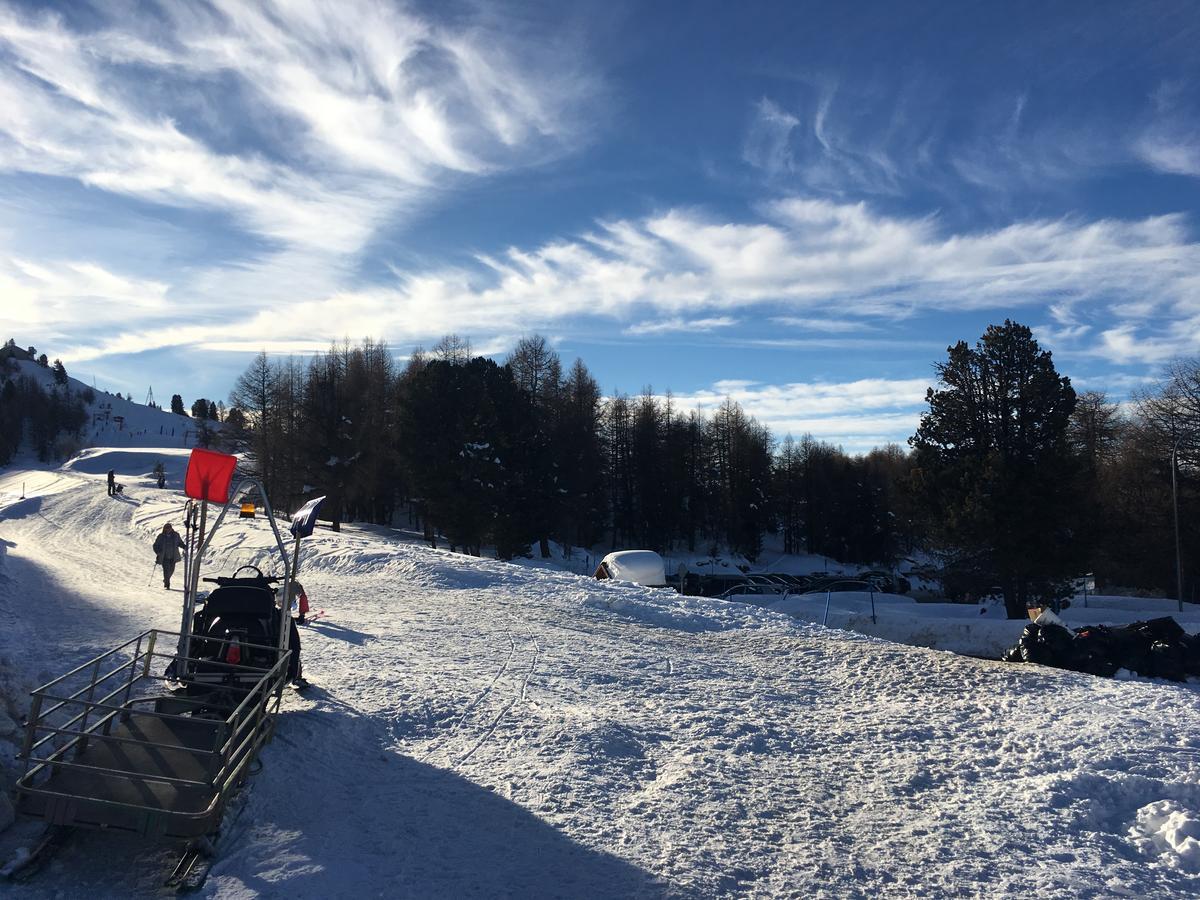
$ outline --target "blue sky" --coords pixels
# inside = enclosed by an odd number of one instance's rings
[[[523,333],[546,333],[567,362],[580,355],[607,390],[672,392],[686,405],[713,405],[731,395],[780,434],[809,432],[855,451],[911,434],[934,366],[949,345],[1009,316],[1030,325],[1077,385],[1121,399],[1152,381],[1164,361],[1200,352],[1200,11],[1191,3],[695,3],[395,4],[386,2],[0,3],[0,331],[62,357],[72,372],[134,395],[223,397],[254,351],[307,353],[341,337],[386,339],[400,357],[450,331],[469,337],[478,351],[502,356]]]

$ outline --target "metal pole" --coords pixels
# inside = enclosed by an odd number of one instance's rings
[[[185,625],[181,637],[182,654],[179,663],[186,668],[186,661],[190,654],[190,645],[196,597],[198,588],[200,565],[205,547],[205,533],[208,502],[206,498],[201,504],[197,554],[192,564],[191,577],[191,590],[185,602]],[[177,672],[177,677],[182,673]]]
[[[1183,612],[1183,590],[1181,556],[1181,550],[1177,488],[1178,448],[1178,438],[1173,446],[1171,459],[1172,489],[1173,506],[1177,585],[1178,611]]]
[[[184,550],[184,583],[182,609],[176,660],[168,668],[168,673],[173,673],[176,680],[181,680],[183,675],[182,667],[186,656],[184,635],[190,630],[193,589],[192,580],[192,573],[196,568],[195,558],[198,547],[196,532],[196,505],[194,500],[189,499],[184,506],[185,545]]]
[[[875,605],[875,591],[872,583],[870,591],[871,613],[872,623],[877,624]]]
[[[824,617],[822,624],[827,625],[830,608],[831,592],[830,590],[827,590],[827,600]]]

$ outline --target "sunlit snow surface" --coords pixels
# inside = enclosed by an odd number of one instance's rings
[[[714,896],[876,897],[883,896],[1193,897],[1199,893],[1200,757],[1196,690],[1186,685],[1109,679],[955,656],[798,621],[779,612],[434,551],[356,528],[340,536],[319,530],[306,547],[303,579],[314,607],[329,615],[303,631],[305,672],[315,686],[304,696],[290,695],[241,815],[226,827],[219,859],[202,894],[209,897]],[[166,520],[180,524],[181,495],[152,488],[143,457],[113,455],[55,473],[0,472],[0,655],[7,689],[25,688],[149,627],[176,628],[181,594],[152,586],[150,541]],[[119,836],[88,832],[69,845],[15,897],[154,896],[171,859],[166,849]],[[216,540],[217,569],[268,560],[269,530],[261,519],[234,521]],[[0,837],[2,860],[29,841],[34,826],[21,822]],[[101,473],[111,466],[128,486],[124,498],[107,498]]]

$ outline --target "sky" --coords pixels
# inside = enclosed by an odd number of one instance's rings
[[[0,334],[62,358],[72,375],[133,396],[223,398],[254,352],[309,354],[343,338],[387,340],[399,360],[453,332],[500,361],[522,335],[545,334],[567,363],[580,356],[607,392],[671,392],[683,406],[711,408],[731,396],[779,435],[808,433],[856,452],[910,436],[946,348],[1008,318],[1027,324],[1076,386],[1122,400],[1153,384],[1166,361],[1200,353],[1200,7],[1188,2],[726,3],[395,3],[382,0],[0,3]]]

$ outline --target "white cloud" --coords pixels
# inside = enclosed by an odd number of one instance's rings
[[[771,174],[790,172],[794,166],[790,144],[793,130],[800,126],[800,119],[784,110],[769,98],[762,98],[756,106],[753,120],[743,148],[743,160]]]
[[[727,328],[756,309],[802,322],[838,322],[825,330],[848,329],[850,321],[883,322],[922,312],[966,309],[1011,311],[1053,303],[1063,308],[1109,310],[1109,328],[1120,327],[1133,309],[1144,319],[1169,312],[1178,319],[1196,313],[1200,272],[1200,247],[1191,240],[1183,216],[1172,215],[1136,220],[1037,220],[983,232],[947,234],[935,217],[901,218],[880,214],[866,206],[792,197],[767,206],[757,222],[719,222],[690,210],[674,210],[643,219],[600,223],[593,233],[480,259],[483,270],[441,269],[400,277],[394,284],[339,291],[336,282],[309,277],[302,258],[284,286],[271,286],[277,266],[234,273],[226,295],[245,300],[245,320],[210,327],[205,341],[238,340],[264,331],[279,340],[311,340],[319,336],[375,334],[399,344],[432,339],[451,331],[480,336],[525,333],[601,316],[646,334],[684,328]],[[193,340],[188,330],[167,328],[127,335],[94,349],[105,352]],[[1135,358],[1127,329],[1106,337],[1105,350],[1123,359]],[[1056,333],[1062,340],[1090,340],[1087,321]],[[229,273],[219,272],[204,294],[214,293]]]
[[[327,5],[217,0],[210,3],[167,4],[120,18],[97,11],[105,23],[95,30],[75,31],[52,13],[26,16],[0,8],[0,169],[73,178],[93,187],[179,207],[199,206],[231,213],[244,227],[272,239],[335,253],[356,252],[381,223],[463,176],[479,175],[547,158],[576,139],[574,106],[594,95],[595,84],[575,59],[548,80],[539,69],[561,62],[557,54],[492,32],[437,26],[379,0],[355,0]],[[206,103],[218,110],[210,116],[187,115]]]
[[[818,382],[771,384],[739,380],[720,381],[707,390],[673,396],[673,401],[683,408],[715,409],[728,398],[733,399],[777,436],[810,434],[819,439],[837,442],[849,451],[859,452],[891,442],[902,444],[915,430],[924,407],[925,392],[932,383],[926,379],[863,379],[850,382]]]
[[[1137,363],[1160,365],[1180,356],[1195,355],[1200,345],[1200,317],[1172,323],[1164,329],[1156,329],[1148,333],[1133,323],[1122,323],[1102,331],[1099,336],[1100,343],[1085,350],[1087,354],[1123,364]]]
[[[1152,114],[1142,133],[1133,141],[1133,154],[1151,168],[1164,173],[1200,177],[1200,129],[1195,124],[1196,110],[1189,105],[1189,87],[1181,83],[1167,82],[1160,85],[1151,95]]]
[[[639,322],[629,326],[623,332],[629,335],[650,335],[677,332],[691,333],[702,332],[710,332],[716,329],[733,327],[738,323],[737,319],[726,316],[708,318],[688,319],[677,317],[666,319]]]
[[[771,319],[777,324],[813,332],[834,334],[857,333],[875,330],[875,326],[860,320],[790,316],[778,316]]]
[[[1156,132],[1142,136],[1134,145],[1135,152],[1142,160],[1153,168],[1165,173],[1200,177],[1200,137],[1180,134],[1167,134]]]
[[[152,315],[167,310],[166,295],[169,286],[159,281],[134,279],[115,274],[94,263],[85,261],[35,262],[25,259],[0,257],[0,294],[4,301],[3,322],[10,328],[22,327],[38,333],[45,326],[63,322],[88,309],[86,324],[90,328],[100,324],[127,318],[131,312],[140,316]]]

